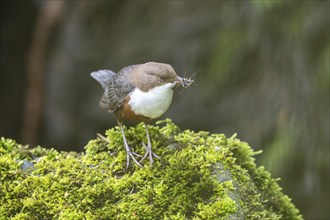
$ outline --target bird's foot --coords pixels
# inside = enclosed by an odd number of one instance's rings
[[[154,162],[153,157],[158,158],[156,159],[160,159],[160,157],[152,151],[151,145],[149,142],[147,146],[143,141],[142,143],[143,147],[145,148],[146,152],[145,154],[139,162],[143,161],[145,158],[149,156],[150,164],[152,164]]]
[[[143,157],[139,154],[136,154],[138,153],[132,151],[130,147],[126,144],[124,144],[125,146],[126,154],[127,154],[126,158],[127,156],[127,162],[126,167],[127,169],[129,167],[130,157],[138,166],[143,167],[135,157]]]
[[[133,152],[126,142],[126,138],[125,141],[124,145],[127,156],[127,169],[129,166],[129,162],[131,157],[132,159],[138,166],[142,167],[142,166],[135,157],[142,157],[141,155],[135,152]],[[103,141],[107,143],[109,143],[109,140],[105,137],[102,135],[98,133],[97,134],[98,138]]]

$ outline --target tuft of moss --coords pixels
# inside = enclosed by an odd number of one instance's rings
[[[156,126],[149,126],[149,131],[152,138],[153,150],[162,158],[151,165],[147,160],[143,161],[143,169],[131,162],[130,168],[126,168],[126,157],[120,131],[118,127],[113,128],[106,131],[107,142],[98,138],[90,141],[85,148],[86,153],[64,152],[59,152],[53,149],[46,149],[39,147],[33,149],[17,144],[14,140],[1,138],[0,149],[0,219],[273,219],[303,219],[289,198],[283,194],[277,182],[263,167],[256,167],[253,156],[261,152],[254,152],[248,144],[239,140],[234,136],[227,138],[222,134],[210,134],[204,131],[196,132],[189,130],[182,131],[168,119],[156,123]],[[143,154],[142,141],[146,142],[144,125],[140,124],[135,127],[128,128],[126,134],[129,143],[137,153]]]

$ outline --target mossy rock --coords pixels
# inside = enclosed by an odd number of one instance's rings
[[[126,169],[126,157],[119,128],[113,128],[106,131],[107,142],[98,138],[90,141],[85,148],[86,153],[60,152],[53,149],[46,149],[39,147],[32,149],[18,144],[13,140],[2,138],[0,144],[0,219],[272,219],[302,219],[301,215],[287,196],[283,194],[276,180],[262,167],[256,167],[253,156],[260,152],[254,152],[246,143],[239,140],[234,136],[228,139],[222,134],[210,134],[206,132],[195,132],[188,130],[182,131],[169,120],[157,122],[157,126],[149,126],[154,152],[160,156],[151,166],[147,160],[142,161],[143,169],[133,163]],[[142,141],[146,142],[144,125],[140,124],[125,131],[129,143],[137,153],[143,154]]]

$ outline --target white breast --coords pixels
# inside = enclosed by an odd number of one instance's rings
[[[152,119],[157,118],[164,114],[170,106],[172,100],[173,94],[173,89],[174,83],[169,83],[159,86],[149,90],[148,92],[144,92],[136,88],[131,94],[129,104],[131,108],[135,113]]]

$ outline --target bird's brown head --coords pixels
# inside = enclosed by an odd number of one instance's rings
[[[150,62],[143,64],[139,65],[129,77],[131,82],[137,87],[143,91],[148,91],[148,90],[157,86],[160,86],[167,83],[175,83],[174,86],[183,84],[182,83],[182,78],[178,76],[171,65],[163,63]]]

